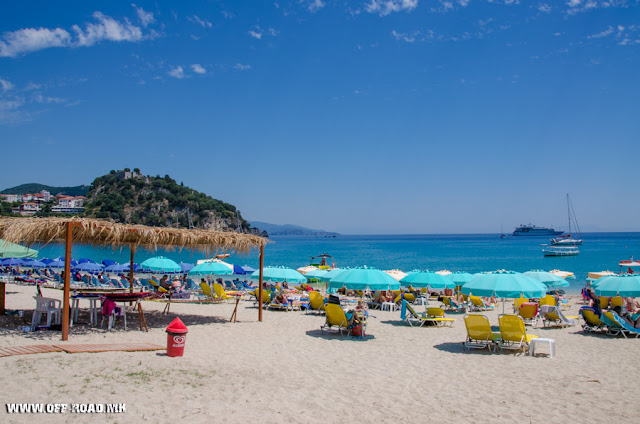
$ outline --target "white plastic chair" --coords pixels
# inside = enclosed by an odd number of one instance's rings
[[[31,327],[34,328],[40,323],[43,314],[47,314],[47,326],[50,327],[53,319],[57,325],[61,323],[61,301],[56,299],[41,297],[43,296],[35,296],[36,302],[36,308],[33,314]]]

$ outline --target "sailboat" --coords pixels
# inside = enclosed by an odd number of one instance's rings
[[[582,237],[572,204],[569,197],[569,193],[567,195],[568,220],[569,228],[567,235],[562,235],[555,238],[550,239],[550,245],[563,246],[575,246],[583,244]],[[577,232],[577,236],[575,239],[572,234],[572,219]]]

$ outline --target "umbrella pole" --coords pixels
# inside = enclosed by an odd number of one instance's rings
[[[131,246],[130,255],[130,268],[129,277],[130,289],[130,293],[133,293],[134,270],[134,257],[135,247]]]
[[[69,323],[70,285],[70,267],[72,244],[72,233],[75,223],[68,221],[66,224],[66,234],[65,257],[65,269],[64,287],[63,298],[62,321],[62,341],[68,341]]]
[[[262,318],[263,312],[262,304],[263,292],[263,278],[264,256],[264,246],[261,244],[260,248],[259,267],[260,265],[259,276],[258,302],[259,312],[258,316],[260,323],[264,319]]]

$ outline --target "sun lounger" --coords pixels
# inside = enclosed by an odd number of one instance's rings
[[[468,349],[475,348],[488,348],[490,352],[494,349],[501,338],[500,333],[492,332],[488,318],[484,315],[472,314],[468,314],[464,316],[465,325],[467,330],[467,340],[463,343],[467,351]]]
[[[224,302],[224,299],[218,298],[215,294],[211,289],[211,288],[207,283],[203,282],[202,284],[201,282],[201,288],[203,292],[203,294],[206,298],[208,300],[212,300],[216,302]],[[159,291],[165,290],[161,287],[159,287]]]
[[[524,322],[519,316],[502,314],[498,318],[501,338],[497,345],[501,349],[507,349],[518,350],[523,349],[525,352],[529,347],[531,340],[539,336],[533,335],[527,335]]]
[[[456,320],[457,319],[451,318],[446,318],[444,309],[437,307],[432,307],[427,309],[425,321],[435,323],[437,326],[442,327],[447,325],[451,327]]]
[[[495,308],[492,306],[488,306],[484,303],[483,299],[477,296],[469,296],[469,298],[471,302],[470,309],[473,311],[484,311]]]
[[[233,301],[234,297],[232,296],[227,295],[224,288],[218,283],[214,283],[213,285],[213,289],[215,292],[215,296],[220,299],[228,302]]]
[[[583,330],[591,332],[602,330],[606,331],[606,328],[604,324],[596,313],[595,309],[587,306],[580,308],[579,313],[583,318],[584,322],[582,325]]]
[[[613,311],[603,311],[603,321],[606,325],[608,329],[608,334],[615,335],[622,334],[626,339],[630,336],[637,338],[640,336],[640,329],[636,328],[632,326],[615,312]]]
[[[405,322],[411,326],[414,326],[416,323],[418,327],[422,326],[427,322],[426,314],[419,315],[410,303],[404,300],[403,301],[404,307],[406,308],[406,312],[404,317],[402,317],[404,322]]]
[[[348,319],[346,314],[342,308],[338,305],[329,303],[325,305],[326,315],[326,320],[325,324],[321,327],[321,331],[323,334],[325,330],[331,330],[335,329],[340,335],[351,335],[351,329],[348,324]]]
[[[309,301],[310,299],[309,305],[305,313],[314,312],[325,313],[325,305],[324,300],[322,296],[319,292],[311,291],[309,294]]]
[[[545,327],[553,325],[564,327],[576,325],[578,320],[578,316],[564,316],[564,315],[558,306],[544,305],[540,309],[540,314],[542,317],[543,323]]]
[[[446,296],[442,298],[442,301],[445,307],[445,310],[453,310],[458,311],[462,308],[451,298]]]
[[[537,322],[539,315],[539,307],[537,303],[527,302],[520,305],[518,314],[523,320],[525,324],[531,325],[535,326]]]

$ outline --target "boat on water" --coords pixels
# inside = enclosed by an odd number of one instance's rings
[[[544,256],[577,256],[580,252],[576,246],[547,246],[542,249]]]
[[[634,260],[633,255],[630,260],[621,260],[619,263],[619,274],[621,274],[625,273],[623,268],[627,268],[626,273],[632,274],[636,273],[640,273],[639,272],[638,270],[633,270],[634,267],[640,267],[640,261],[636,260]]]
[[[567,246],[575,246],[583,244],[582,238],[578,223],[568,194],[567,195],[567,199],[568,221],[569,226],[568,233],[564,235],[561,235],[556,238],[550,239],[550,245]],[[575,239],[572,235],[572,218],[574,223],[574,226],[577,232],[577,236]]]
[[[515,229],[511,236],[534,236],[541,237],[558,236],[564,233],[561,231],[557,231],[552,228],[542,227],[538,227],[530,223],[531,224],[525,225],[521,225]]]

